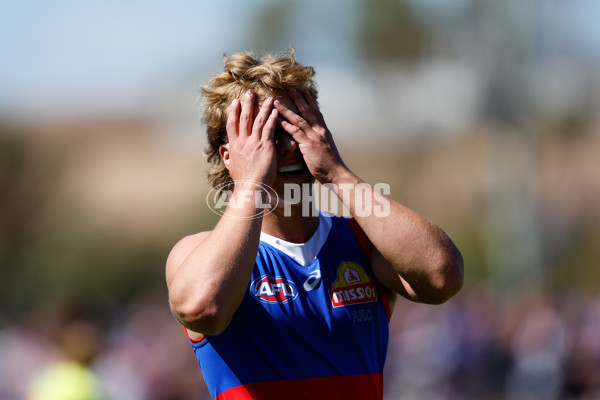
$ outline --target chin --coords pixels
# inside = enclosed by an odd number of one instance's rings
[[[275,181],[273,185],[273,189],[281,199],[286,195],[291,193],[296,194],[298,190],[305,190],[304,185],[309,185],[312,194],[312,185],[315,181],[315,179],[307,170],[305,173],[281,176],[283,174],[278,174]],[[288,188],[286,193],[285,185],[293,185],[296,187]]]

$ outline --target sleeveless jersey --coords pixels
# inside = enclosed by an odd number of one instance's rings
[[[388,342],[389,307],[388,300],[377,283],[347,219],[321,214],[319,228],[321,246],[307,260],[277,244],[284,243],[301,250],[303,245],[291,244],[263,234],[247,291],[229,326],[220,335],[208,336],[191,342],[210,393],[215,399],[328,399],[381,399],[383,395],[383,370]]]

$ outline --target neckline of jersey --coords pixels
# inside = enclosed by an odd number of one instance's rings
[[[316,231],[306,243],[292,243],[263,232],[260,235],[260,240],[265,243],[279,250],[290,257],[297,263],[302,266],[307,266],[311,264],[317,256],[324,244],[329,234],[332,224],[332,214],[321,211],[319,211],[319,224]]]

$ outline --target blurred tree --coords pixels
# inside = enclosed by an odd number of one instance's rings
[[[258,53],[265,52],[270,52],[283,49],[289,47],[291,44],[290,27],[293,21],[293,15],[296,5],[293,1],[289,0],[274,2],[269,2],[262,7],[258,12],[255,18],[255,30],[250,44],[252,49]]]
[[[158,294],[163,293],[166,300],[166,290],[164,286],[164,261],[172,243],[162,243],[160,239],[144,240],[123,233],[115,226],[101,229],[93,224],[81,205],[63,198],[63,180],[67,174],[66,161],[70,155],[77,151],[77,141],[53,140],[42,140],[40,136],[21,130],[0,126],[0,235],[0,280],[3,284],[0,294],[0,316],[12,316],[41,307],[50,310],[61,303],[64,299],[75,295],[88,296],[105,296],[124,303],[149,287],[156,287]]]
[[[60,305],[66,299],[73,297],[104,297],[123,304],[127,303],[141,291],[151,287],[157,295],[163,293],[166,302],[166,288],[164,284],[164,262],[169,249],[169,244],[142,241],[119,234],[118,230],[102,231],[90,225],[85,216],[76,210],[77,206],[71,206],[57,212],[57,222],[48,223],[39,231],[36,239],[24,257],[24,267],[27,274],[22,277],[22,287],[29,289],[24,293],[18,294],[23,308],[34,308],[42,298],[44,306],[51,309]]]
[[[25,190],[21,177],[24,173],[25,165],[25,151],[23,143],[19,139],[18,135],[8,133],[6,128],[0,128],[0,187],[2,191],[0,198],[0,261],[3,266],[7,266],[10,260],[19,249],[19,245],[23,242],[23,238],[27,236],[31,224],[26,224],[22,221],[24,214],[28,214],[27,209],[34,208],[26,204],[25,199],[31,200],[31,196],[24,196]]]
[[[390,61],[394,62],[421,58],[426,52],[431,39],[430,33],[424,25],[415,17],[410,8],[403,0],[362,0],[359,4],[359,35],[357,43],[360,52],[366,60],[374,62],[383,61]]]
[[[34,237],[43,214],[43,210],[56,187],[55,182],[60,161],[51,151],[44,151],[42,155],[34,152],[26,139],[26,132],[7,126],[0,125],[0,188],[2,192],[0,196],[0,270],[3,287],[0,291],[0,302],[3,306],[3,311],[7,311],[17,305],[13,304],[23,291],[23,286],[19,285],[21,277],[26,273],[23,264],[23,256],[26,252]]]
[[[387,126],[385,128],[392,137],[400,128],[393,117],[397,114],[397,94],[399,73],[402,69],[407,70],[416,65],[425,57],[430,50],[430,42],[432,38],[432,32],[416,17],[411,8],[404,0],[362,0],[357,3],[358,23],[356,44],[359,54],[367,67],[371,70],[365,75],[378,93],[374,100],[378,103],[376,108],[379,112],[378,119]]]

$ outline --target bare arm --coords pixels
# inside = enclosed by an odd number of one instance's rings
[[[373,190],[347,168],[342,161],[329,131],[314,99],[307,93],[302,94],[290,90],[290,95],[302,115],[297,115],[282,104],[275,102],[276,109],[288,120],[282,122],[282,126],[297,142],[309,169],[319,182],[332,188],[352,214],[374,246],[371,262],[375,274],[379,281],[389,289],[414,301],[435,304],[443,303],[459,291],[463,283],[463,262],[461,254],[452,241],[441,228],[419,214]],[[365,191],[363,195],[372,197],[372,207],[387,205],[389,212],[375,212],[364,209],[363,204],[357,204],[357,190]]]
[[[366,184],[347,169],[336,175],[333,187],[345,206],[347,207],[372,243],[374,248],[370,261],[376,276],[380,282],[393,291],[413,301],[434,304],[444,303],[461,289],[463,281],[463,262],[461,254],[447,234],[438,226],[418,213],[386,197]],[[372,199],[372,207],[366,207],[360,200],[368,197]]]
[[[240,110],[240,104],[235,99],[230,107],[227,126],[229,145],[220,150],[232,178],[236,183],[232,194],[233,198],[214,230],[186,237],[176,244],[167,259],[166,274],[170,304],[174,315],[189,331],[205,334],[218,334],[228,326],[244,295],[255,262],[261,230],[262,218],[249,218],[256,215],[258,211],[254,201],[244,201],[256,188],[256,183],[270,184],[274,178],[276,165],[273,138],[277,113],[272,107],[273,99],[266,99],[254,121],[253,113],[254,93],[250,93]]]
[[[242,300],[255,260],[258,246],[261,224],[261,219],[237,219],[224,215],[212,232],[204,232],[184,238],[172,250],[167,261],[167,283],[169,290],[169,299],[173,315],[191,331],[206,334],[218,334],[226,328]],[[248,201],[247,206],[242,209],[236,209],[240,216],[246,213],[250,216],[256,213]]]

